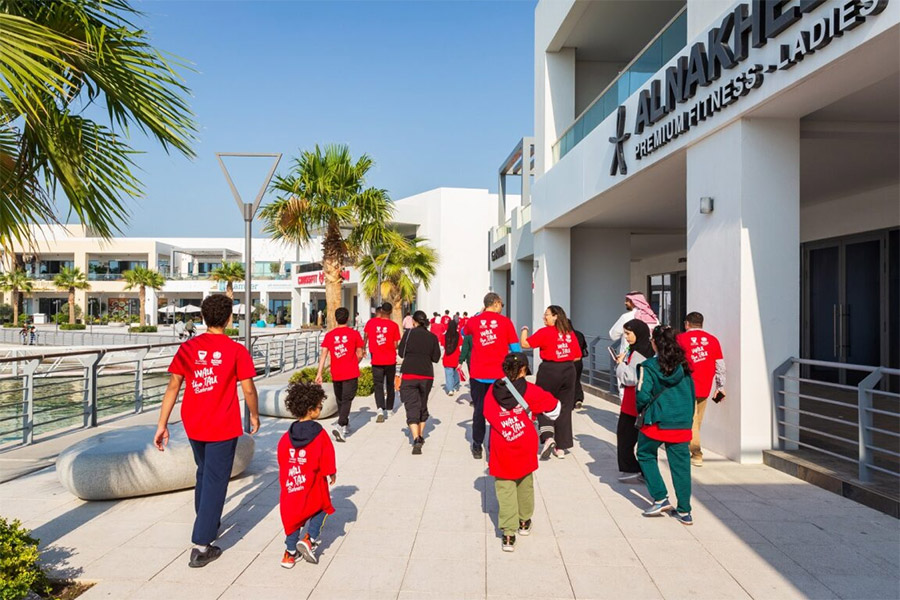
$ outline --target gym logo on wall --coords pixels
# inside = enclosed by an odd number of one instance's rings
[[[631,133],[625,133],[626,117],[626,106],[619,106],[617,112],[617,121],[616,136],[608,138],[611,143],[616,145],[610,170],[610,175],[615,176],[619,171],[623,175],[627,175],[627,165],[625,161],[624,144],[630,137]]]

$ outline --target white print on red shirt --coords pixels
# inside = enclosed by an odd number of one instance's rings
[[[307,478],[302,473],[300,465],[304,465],[307,462],[305,449],[299,449],[289,448],[290,459],[288,463],[294,465],[288,471],[284,487],[288,494],[295,492],[302,491]]]
[[[341,336],[334,336],[334,346],[333,351],[335,358],[341,358],[346,355],[347,355],[348,351],[347,344],[348,340],[348,336],[345,335]]]
[[[219,351],[214,351],[211,362],[213,366],[218,366],[222,364],[222,353]]]
[[[564,360],[570,357],[572,353],[570,347],[572,340],[572,335],[569,333],[564,334],[560,333],[558,335],[558,340],[556,350],[556,355],[557,359]]]
[[[499,413],[500,423],[500,433],[506,442],[511,442],[523,436],[527,426],[522,420],[524,410],[520,407],[516,407],[511,411],[502,409]]]
[[[383,346],[387,344],[387,338],[388,326],[375,326],[376,335],[375,340],[377,346]]]
[[[194,370],[194,377],[191,383],[195,394],[200,394],[211,391],[218,382],[218,378],[214,371],[211,367],[206,367],[204,368]]]
[[[488,346],[493,344],[498,338],[497,334],[495,331],[498,327],[498,322],[494,318],[490,322],[486,321],[482,321],[480,324],[481,328],[480,335],[480,342],[481,346]]]
[[[706,347],[709,345],[709,341],[707,337],[703,336],[699,338],[699,346],[698,343],[698,338],[695,336],[691,336],[690,339],[692,348],[691,349],[691,361],[695,363],[705,361],[708,357],[708,351]]]

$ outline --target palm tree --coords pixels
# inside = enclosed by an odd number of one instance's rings
[[[221,266],[216,268],[210,274],[210,279],[217,282],[222,281],[226,282],[226,295],[233,300],[233,283],[245,280],[245,271],[244,266],[237,262],[223,262]]]
[[[157,290],[161,289],[165,284],[165,280],[161,274],[154,270],[139,266],[134,269],[125,271],[123,275],[126,285],[124,289],[129,290],[138,287],[139,291],[140,306],[139,325],[144,328],[146,321],[146,288]]]
[[[147,32],[131,22],[142,14],[127,0],[80,0],[76,2],[43,2],[28,0],[0,0],[0,127],[0,248],[9,249],[15,241],[23,245],[33,241],[32,223],[58,222],[56,201],[61,199],[78,219],[104,238],[113,234],[127,215],[126,200],[142,194],[142,185],[132,172],[134,151],[126,139],[133,126],[157,140],[168,152],[171,148],[190,158],[197,128],[187,101],[190,92],[177,71],[186,67],[181,60],[165,55],[149,44]],[[110,123],[96,122],[87,116],[92,105],[104,108]],[[65,198],[55,197],[58,189]]]
[[[19,292],[31,293],[33,285],[30,275],[21,269],[17,269],[10,272],[0,274],[0,290],[7,292],[11,292],[12,296],[13,314],[13,323],[18,323],[19,301]]]
[[[402,319],[402,304],[412,302],[416,297],[418,286],[422,285],[427,291],[436,272],[439,259],[436,251],[427,244],[427,240],[423,238],[416,238],[399,248],[382,248],[379,254],[363,257],[358,264],[363,291],[370,296],[374,296],[381,280],[381,293],[393,306],[392,319],[399,323]],[[379,264],[382,270],[379,275]]]
[[[374,164],[370,157],[363,155],[354,162],[346,145],[329,145],[322,150],[317,144],[314,151],[305,151],[295,160],[288,175],[276,177],[271,187],[283,195],[262,209],[259,217],[267,223],[264,230],[275,238],[302,245],[310,242],[314,234],[322,233],[323,258],[322,262],[325,281],[328,329],[335,327],[334,312],[341,302],[342,270],[346,262],[386,238],[386,224],[391,220],[393,209],[386,191],[366,186],[365,176]],[[351,231],[344,237],[344,229]]]
[[[69,324],[75,324],[76,320],[76,316],[75,293],[76,289],[81,290],[89,290],[90,286],[84,274],[79,267],[63,267],[59,273],[54,277],[53,282],[58,289],[63,289],[68,291]]]

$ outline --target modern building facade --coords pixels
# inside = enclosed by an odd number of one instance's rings
[[[535,11],[535,175],[531,206],[534,275],[533,323],[548,304],[563,305],[586,334],[602,335],[621,313],[624,293],[635,288],[646,293],[665,322],[680,328],[684,313],[698,310],[722,343],[729,372],[727,401],[706,412],[703,443],[734,460],[756,462],[775,442],[772,372],[790,357],[897,367],[900,350],[900,74],[900,3],[895,0],[814,0],[797,2],[540,0]]]

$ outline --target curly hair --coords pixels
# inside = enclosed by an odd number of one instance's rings
[[[671,327],[659,325],[655,327],[652,332],[652,339],[656,349],[657,360],[664,374],[669,375],[673,373],[680,364],[684,370],[685,374],[691,373],[690,365],[683,350],[677,341],[674,331]]]
[[[204,321],[208,327],[225,327],[232,315],[233,307],[233,300],[224,294],[212,294],[203,300],[201,304],[201,313]]]
[[[287,389],[287,394],[284,401],[287,409],[291,414],[297,418],[303,418],[316,409],[326,397],[324,390],[320,385],[314,383],[300,382],[296,382],[289,385]]]

